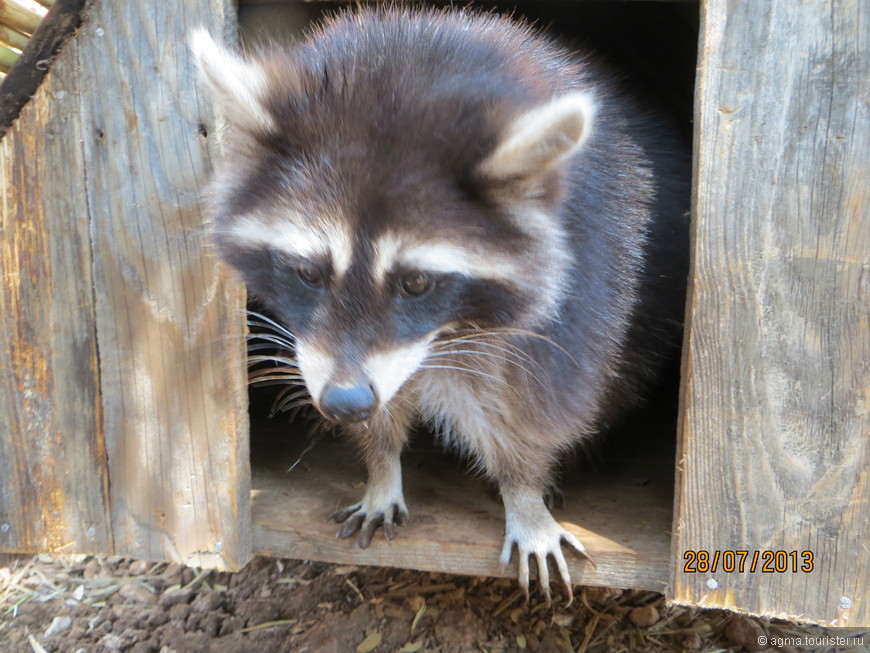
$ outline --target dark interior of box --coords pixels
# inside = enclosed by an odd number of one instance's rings
[[[268,417],[279,387],[252,388],[250,397],[254,546],[257,553],[359,564],[383,564],[438,571],[495,575],[507,573],[496,565],[502,537],[502,513],[496,490],[470,474],[463,460],[439,447],[437,434],[417,431],[403,460],[406,496],[412,520],[390,547],[378,537],[365,552],[333,536],[337,527],[326,520],[331,510],[357,500],[362,493],[366,475],[358,454],[337,434],[312,427],[305,414],[281,413]],[[561,522],[571,524],[598,564],[596,569],[577,559],[570,561],[574,582],[661,590],[668,581],[677,406],[679,380],[676,366],[650,397],[645,407],[564,463],[554,516]],[[613,65],[644,98],[671,113],[690,142],[698,25],[696,4],[644,2],[539,2],[477,4],[530,19],[571,45],[593,50]],[[323,13],[341,10],[337,3],[241,3],[239,11],[243,42],[295,39]]]

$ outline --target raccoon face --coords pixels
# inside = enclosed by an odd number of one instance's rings
[[[286,54],[278,58],[244,59],[220,47],[200,30],[191,41],[201,72],[234,127],[228,159],[213,183],[213,238],[223,259],[241,273],[250,292],[264,302],[294,337],[299,368],[315,405],[326,417],[343,422],[363,421],[391,400],[412,375],[425,368],[432,342],[455,329],[531,329],[556,316],[572,256],[558,214],[560,176],[589,135],[595,104],[586,92],[568,92],[527,107],[494,109],[491,99],[465,99],[464,134],[443,125],[455,109],[438,94],[403,103],[394,101],[401,88],[372,90],[363,78],[355,86],[347,80],[331,94],[306,76],[305,68]],[[394,99],[387,119],[378,103],[391,92]]]
[[[389,226],[373,233],[358,228],[359,219],[348,218],[328,224],[321,213],[318,227],[311,228],[311,219],[290,210],[263,209],[260,215],[236,220],[216,234],[223,257],[242,274],[248,287],[296,338],[296,357],[306,385],[317,407],[329,417],[340,420],[366,419],[377,406],[388,401],[425,360],[430,342],[441,334],[463,327],[497,328],[524,324],[537,299],[520,285],[527,275],[508,255],[523,256],[519,251],[501,251],[485,241],[454,241],[432,229],[430,236],[415,230],[394,228],[397,220],[384,220]],[[424,212],[430,216],[439,214],[434,208]]]

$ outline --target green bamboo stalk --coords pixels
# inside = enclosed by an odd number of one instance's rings
[[[0,45],[0,72],[8,72],[19,56],[18,53],[4,46]]]
[[[23,50],[29,40],[28,36],[18,31],[11,28],[6,25],[0,24],[0,44],[2,44],[18,50]]]
[[[4,0],[0,5],[0,23],[4,24],[20,32],[30,35],[35,31],[42,19],[41,14],[21,4],[16,0]]]

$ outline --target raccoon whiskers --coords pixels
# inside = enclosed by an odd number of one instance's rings
[[[268,333],[256,333],[248,335],[249,344],[247,345],[248,351],[266,348],[271,348],[273,349],[277,347],[289,351],[293,351],[294,343],[285,339],[282,336]],[[257,344],[252,344],[258,341],[263,341],[263,345]]]
[[[248,378],[248,384],[260,387],[274,385],[284,386],[275,397],[270,410],[269,417],[273,417],[279,412],[284,412],[312,402],[304,385],[304,381],[295,359],[275,353],[273,354],[248,356],[248,368],[253,368],[259,365],[271,363],[271,365],[262,366],[256,369],[249,369]],[[274,345],[266,344],[248,346],[248,350],[274,349]]]
[[[287,342],[295,342],[296,338],[290,331],[280,324],[267,316],[253,311],[247,311],[248,319],[248,326],[273,329],[278,336],[284,336]],[[258,334],[253,337],[260,337],[268,334]]]
[[[267,381],[283,380],[289,382],[301,383],[303,379],[302,375],[294,359],[276,355],[258,355],[249,357],[248,362],[249,371],[248,376],[249,383],[261,383]],[[273,363],[271,365],[250,369],[265,363]]]
[[[487,373],[473,367],[464,366],[459,364],[454,365],[438,364],[428,364],[425,360],[418,369],[429,370],[452,370],[466,373],[486,379],[486,380],[503,384],[516,394],[517,398],[523,400],[522,394],[504,378],[502,377]],[[448,359],[448,362],[458,363],[462,363],[462,360]]]
[[[283,411],[287,405],[291,402],[305,398],[310,402],[310,397],[306,389],[300,386],[288,385],[277,394],[272,406],[272,412]]]
[[[295,359],[295,358],[277,355],[256,355],[248,357],[248,366],[250,367],[257,364],[265,362],[273,362],[294,369],[299,369]]]
[[[279,413],[301,408],[312,405],[311,402],[310,397],[306,397],[306,398],[298,400],[294,402],[289,400],[279,404],[275,401],[270,409],[269,418],[273,417]]]
[[[268,351],[276,351],[276,345],[270,342],[256,343],[254,342],[255,338],[251,337],[250,340],[252,341],[247,344],[246,349],[249,354],[252,352],[267,350]]]
[[[406,396],[395,395],[391,401],[400,401],[408,408],[411,413],[414,413],[417,409],[417,405]],[[388,410],[388,405],[385,405],[383,409]],[[390,412],[391,419],[393,417]]]
[[[392,424],[397,430],[401,430],[402,426],[400,422],[392,412],[389,407],[389,405],[384,405],[382,410],[386,415]],[[413,406],[407,399],[402,399],[406,402]]]
[[[247,323],[251,327],[267,330],[249,334],[247,347],[248,355],[247,363],[249,368],[248,384],[258,386],[281,385],[286,387],[279,392],[272,405],[270,417],[276,414],[297,407],[295,402],[308,394],[304,386],[304,381],[294,354],[295,337],[290,331],[267,316],[249,310]]]
[[[466,372],[486,379],[491,381],[495,381],[503,383],[508,383],[505,379],[481,371],[476,369],[459,365],[448,365],[440,364],[436,365],[428,364],[424,361],[419,367],[419,369],[433,369],[452,370]]]
[[[543,369],[540,363],[532,358],[526,351],[501,337],[493,338],[486,332],[472,332],[441,340],[437,344],[438,346],[457,345],[469,345],[473,347],[486,347],[500,352],[505,361],[520,365],[524,362],[528,362],[534,365],[539,369]],[[484,352],[471,351],[462,353],[479,353],[483,356]]]
[[[534,331],[513,327],[495,327],[497,328],[483,329],[479,331],[472,331],[463,337],[469,338],[474,337],[501,336],[514,336],[522,338],[529,338],[539,340],[551,346],[571,360],[575,365],[579,367],[579,363],[575,357],[570,354],[564,347],[552,339],[540,333]]]
[[[248,374],[248,384],[263,387],[273,385],[280,385],[297,386],[303,383],[302,378],[296,375],[284,374],[279,371],[270,374],[265,371],[260,371],[255,375]]]
[[[537,364],[537,363],[526,356],[521,356],[516,353],[509,354],[503,350],[499,353],[487,352],[474,349],[446,349],[442,351],[436,351],[430,354],[428,358],[434,358],[454,356],[459,356],[461,361],[473,357],[487,357],[499,360],[517,367],[543,387],[545,387],[539,377],[529,370],[523,362],[525,360]],[[492,345],[497,348],[499,346]]]
[[[286,470],[286,474],[292,472],[299,464],[307,453],[312,450],[319,440],[322,437],[323,433],[318,431],[313,436],[309,444],[302,452],[293,464]]]
[[[503,338],[492,338],[489,333],[483,332],[471,332],[467,333],[462,333],[436,341],[436,346],[455,344],[459,344],[486,347],[504,352],[510,352],[520,357],[524,357],[525,353],[519,347],[508,342]]]
[[[436,352],[452,352],[469,356],[477,356],[497,358],[520,369],[543,388],[547,387],[533,369],[542,373],[546,372],[541,363],[520,347],[510,342],[502,335],[494,330],[473,330],[456,332],[450,337],[442,339],[436,343]],[[471,347],[470,349],[454,349],[452,345],[463,345]],[[479,351],[480,346],[496,351]],[[551,344],[557,344],[546,337]]]

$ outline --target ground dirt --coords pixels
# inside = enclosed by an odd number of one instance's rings
[[[494,653],[509,652],[554,653],[609,652],[868,651],[868,647],[814,647],[766,648],[759,644],[759,637],[817,635],[823,630],[749,618],[717,610],[699,610],[666,606],[662,596],[653,592],[578,587],[573,604],[566,607],[559,596],[551,607],[535,592],[527,603],[513,580],[457,576],[390,569],[343,566],[294,560],[256,558],[238,573],[200,571],[179,565],[117,558],[37,556],[0,568],[0,650],[4,653],[82,653],[119,651],[134,653],[302,653],[307,652],[368,653],[392,652]]]

